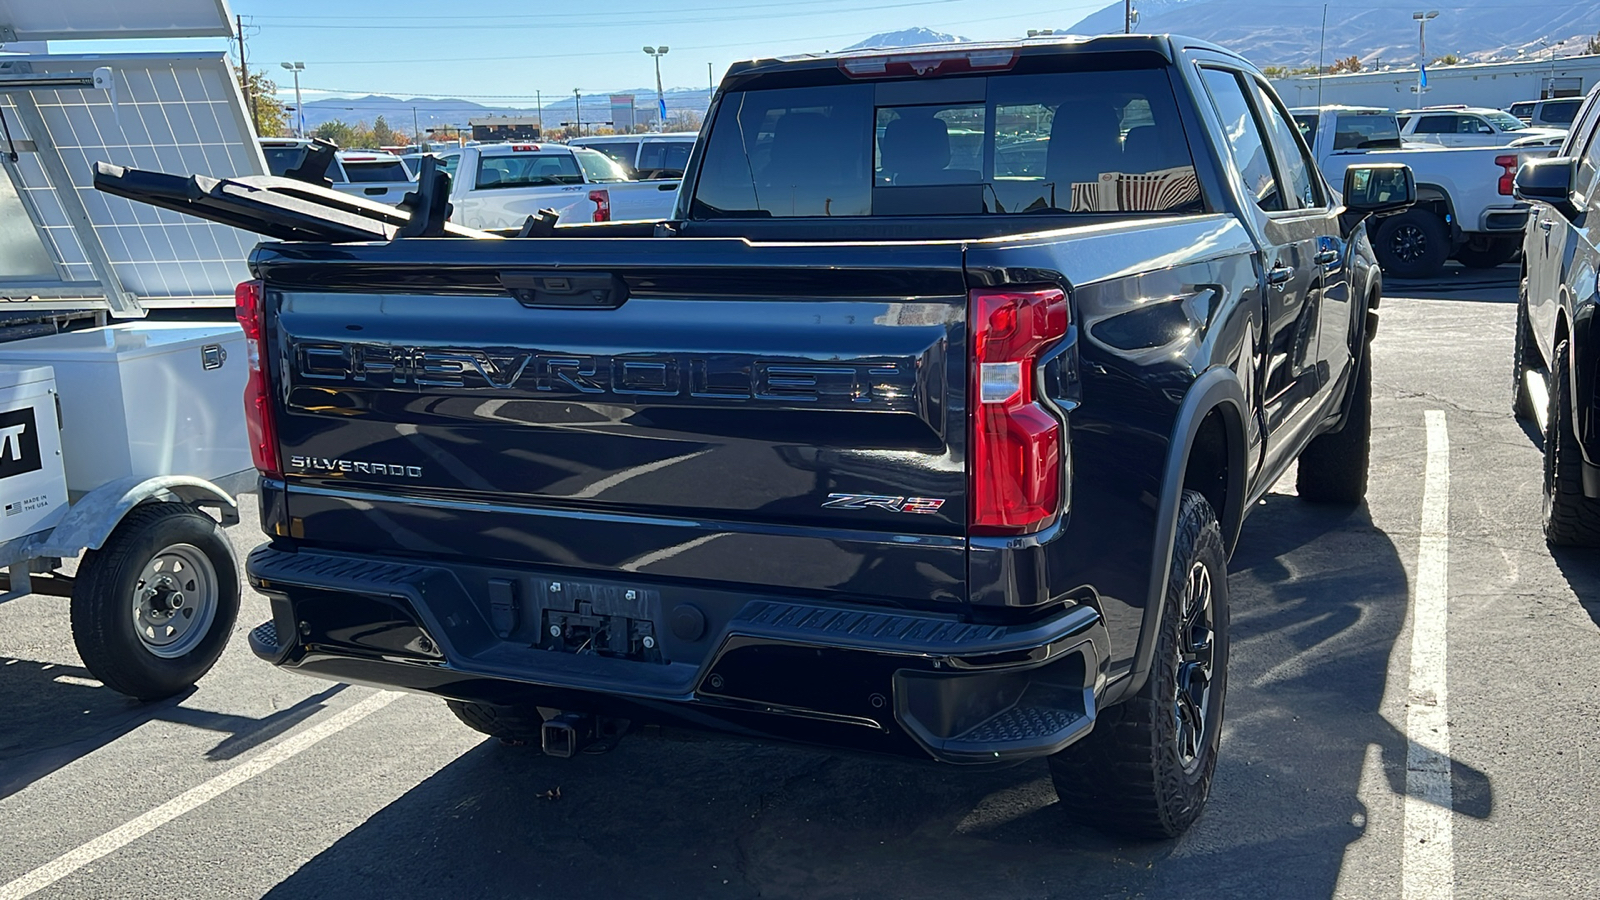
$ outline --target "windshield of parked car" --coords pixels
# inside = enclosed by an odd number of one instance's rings
[[[1483,117],[1503,131],[1515,131],[1527,129],[1529,126],[1516,117],[1504,112],[1485,113]]]
[[[723,97],[712,127],[690,212],[693,218],[911,216],[924,215],[1139,212],[1182,213],[1204,209],[1193,161],[1166,71],[1140,70],[1012,75],[966,80],[944,93],[973,99],[929,103],[904,90],[905,102],[889,101],[873,82],[733,92]]]
[[[574,149],[573,154],[582,168],[589,182],[616,182],[632,180],[627,170],[614,160],[595,149]]]
[[[492,189],[535,186],[546,186],[584,183],[584,178],[573,153],[515,154],[480,156],[476,181],[476,189]]]

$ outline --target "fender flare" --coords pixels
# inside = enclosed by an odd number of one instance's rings
[[[113,481],[91,491],[71,506],[62,520],[37,544],[28,548],[29,555],[40,557],[75,557],[85,550],[99,550],[116,527],[131,509],[148,502],[179,502],[189,506],[216,510],[224,526],[237,524],[240,518],[236,501],[232,495],[212,482],[194,476],[167,475],[145,478],[131,476]],[[164,500],[169,495],[176,500]]]
[[[1185,395],[1175,420],[1163,475],[1152,554],[1150,583],[1132,669],[1118,700],[1141,690],[1152,668],[1158,626],[1161,619],[1186,468],[1200,424],[1211,411],[1232,408],[1232,416],[1224,416],[1229,428],[1230,510],[1216,510],[1230,554],[1237,539],[1248,497],[1245,485],[1245,424],[1250,414],[1241,379],[1231,368],[1220,364],[1202,373]]]

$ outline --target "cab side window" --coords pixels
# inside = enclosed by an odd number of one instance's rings
[[[1590,116],[1587,125],[1587,134],[1579,137],[1579,140],[1587,140],[1587,145],[1582,156],[1578,160],[1574,177],[1574,195],[1589,198],[1592,209],[1596,198],[1590,194],[1596,184],[1597,176],[1600,172],[1600,119]]]
[[[1458,125],[1458,117],[1451,115],[1432,115],[1419,118],[1414,134],[1450,134],[1457,133]]]
[[[1256,104],[1270,141],[1274,157],[1278,160],[1281,180],[1288,190],[1289,208],[1314,208],[1326,205],[1323,199],[1315,165],[1297,136],[1297,130],[1267,87],[1256,79],[1251,79]]]
[[[1287,209],[1285,197],[1267,149],[1266,143],[1237,73],[1224,69],[1201,68],[1201,76],[1221,121],[1231,155],[1239,171],[1245,190],[1263,211],[1274,212]]]

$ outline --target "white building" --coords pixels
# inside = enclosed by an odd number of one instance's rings
[[[1590,55],[1560,58],[1428,67],[1428,90],[1417,100],[1418,69],[1414,66],[1327,76],[1295,76],[1274,81],[1275,87],[1289,107],[1339,104],[1397,109],[1434,105],[1458,104],[1503,109],[1518,101],[1584,95],[1600,82],[1600,56]]]

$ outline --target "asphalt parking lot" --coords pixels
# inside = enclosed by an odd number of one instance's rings
[[[439,701],[281,674],[249,654],[244,632],[268,616],[265,600],[247,592],[234,640],[219,665],[188,695],[144,706],[104,689],[79,666],[61,599],[34,596],[0,606],[0,695],[8,712],[0,737],[0,898],[297,897],[1263,897],[1600,897],[1600,554],[1550,552],[1539,534],[1540,453],[1537,438],[1508,414],[1516,267],[1485,273],[1452,268],[1436,281],[1389,284],[1375,351],[1373,461],[1368,504],[1353,512],[1302,505],[1289,478],[1252,513],[1231,568],[1234,651],[1221,761],[1208,814],[1180,841],[1125,845],[1061,821],[1043,763],[995,771],[964,771],[650,731],[628,737],[614,752],[563,761],[482,738],[458,723]],[[259,540],[248,498],[244,524],[230,531],[241,556]],[[1430,783],[1429,752],[1444,760]]]

